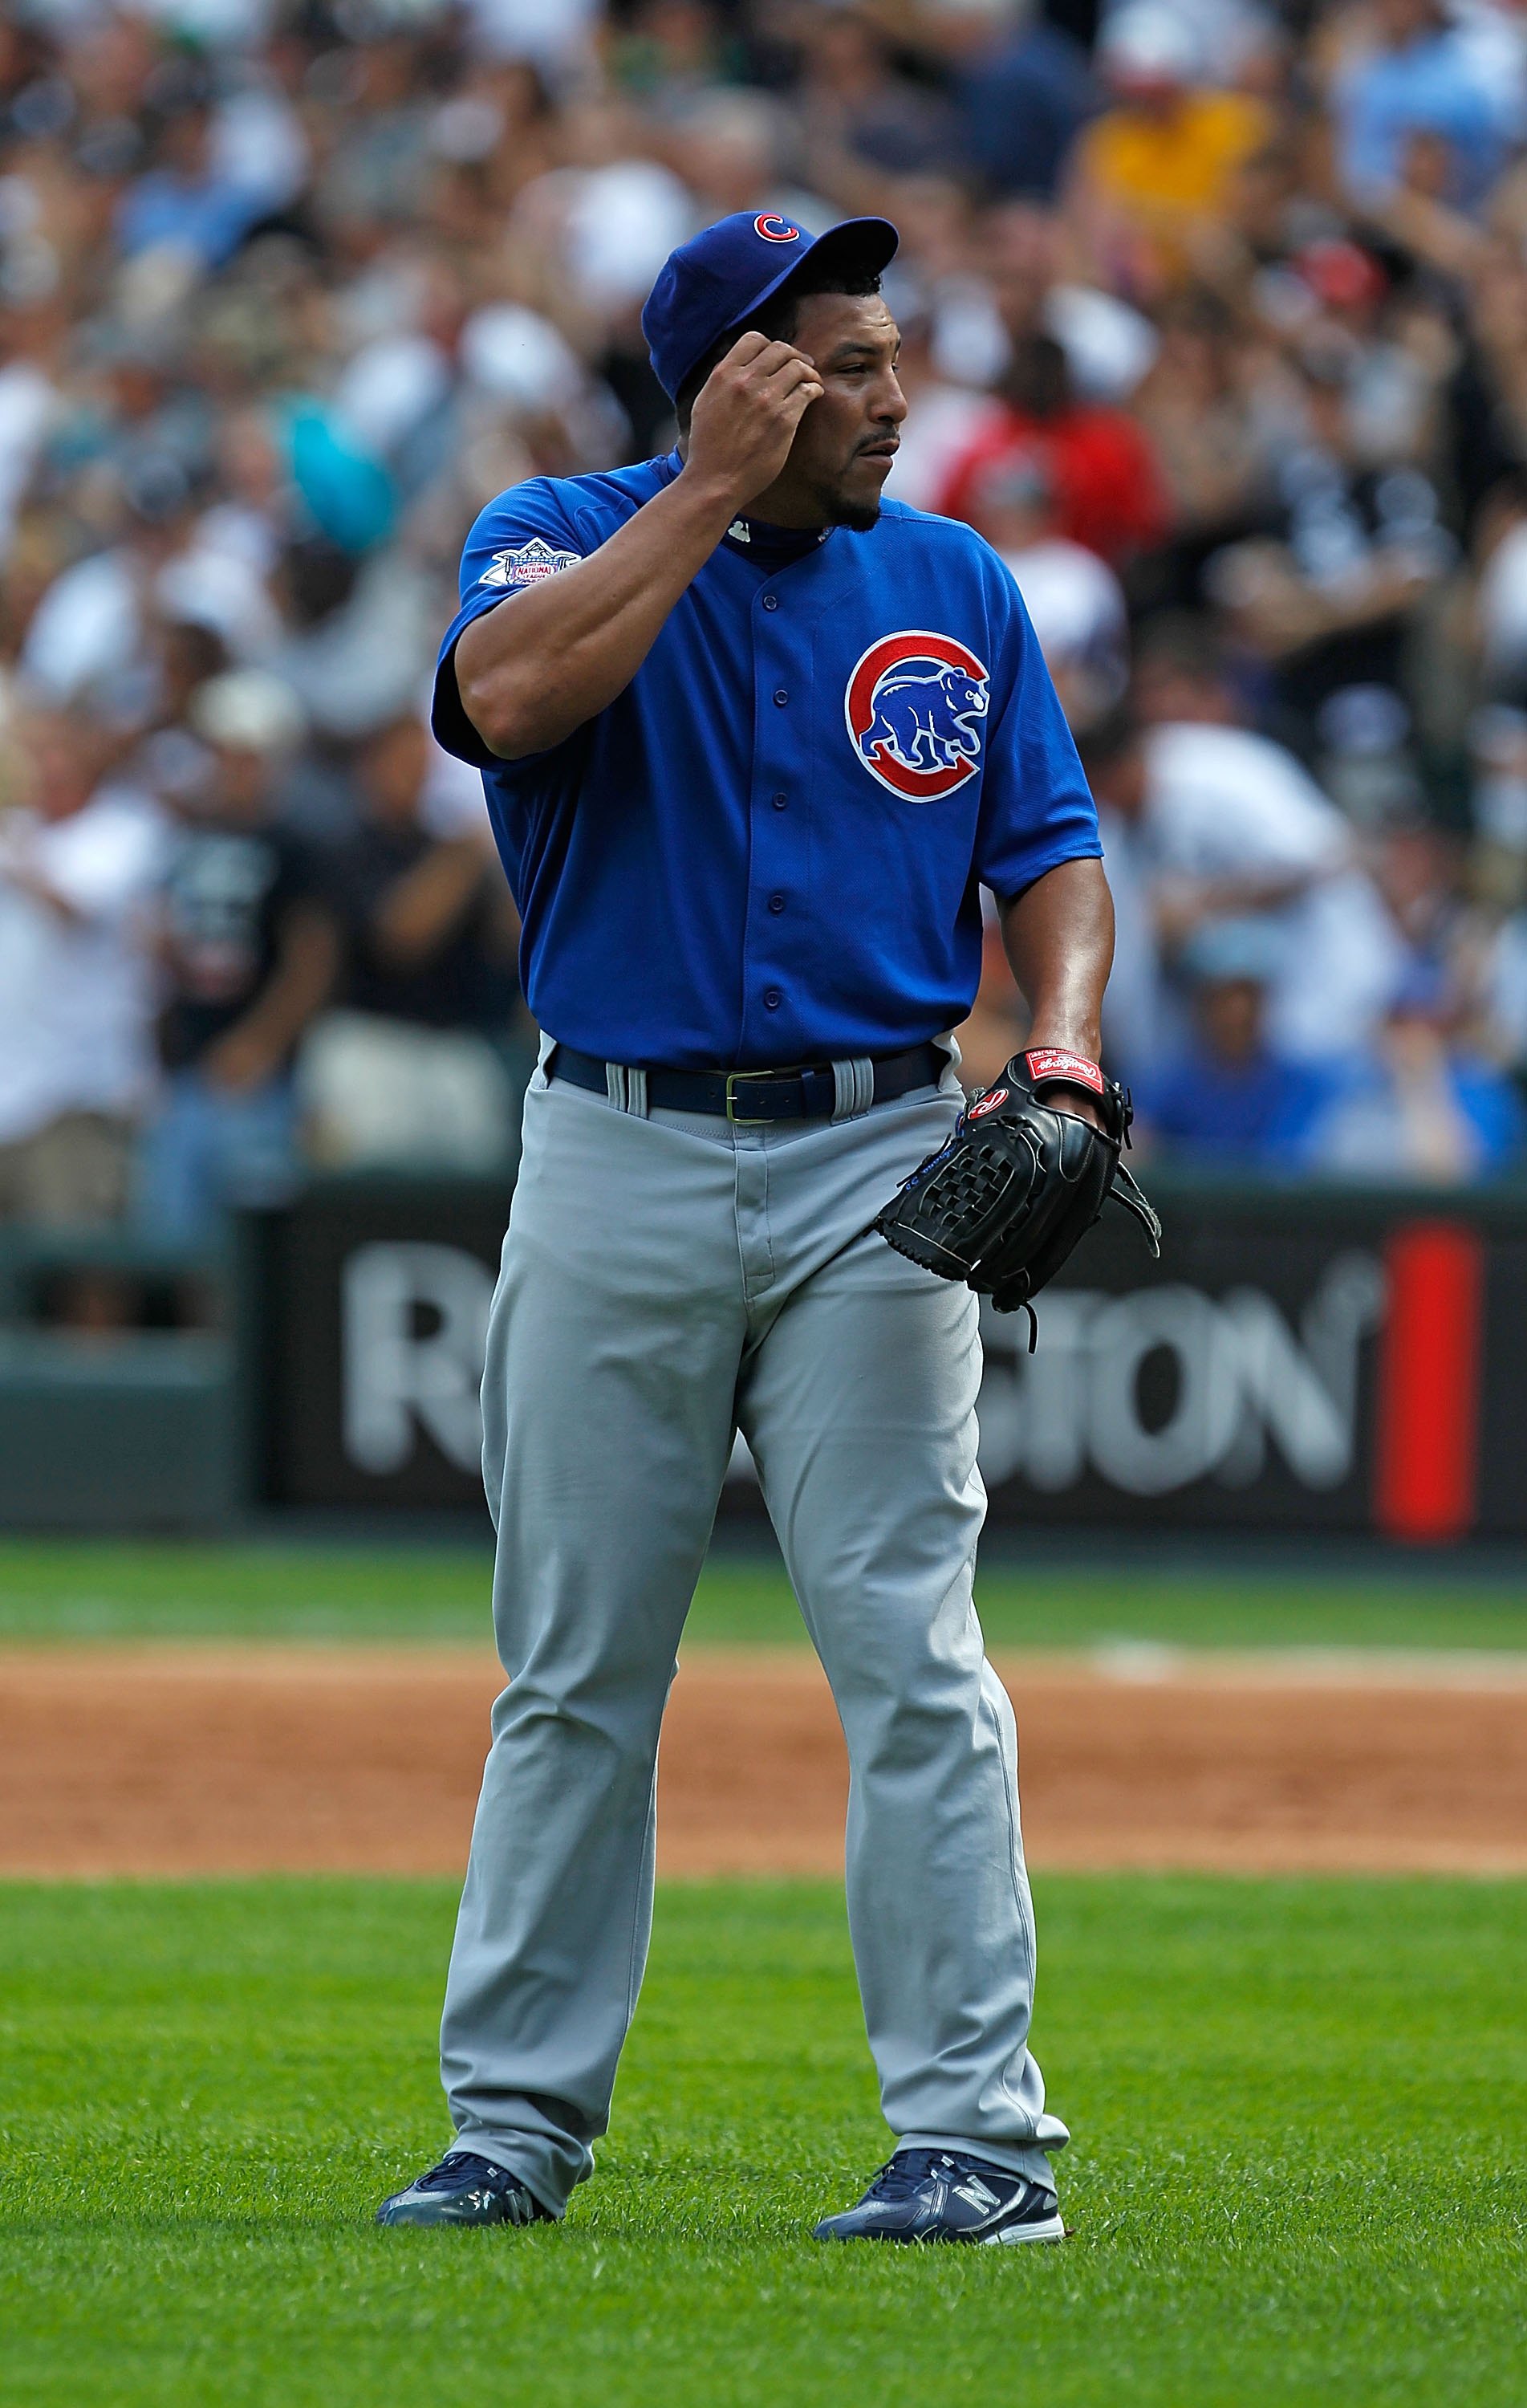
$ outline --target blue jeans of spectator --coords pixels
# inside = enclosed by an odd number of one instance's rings
[[[157,1237],[187,1245],[203,1245],[216,1239],[226,1212],[237,1207],[273,1205],[286,1200],[299,1181],[294,1095],[291,1079],[283,1076],[253,1089],[228,1091],[191,1068],[173,1074],[167,1082],[163,1108],[145,1134],[140,1170],[140,1204],[145,1224]]]

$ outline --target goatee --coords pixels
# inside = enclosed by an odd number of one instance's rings
[[[835,502],[827,523],[857,532],[869,532],[876,526],[881,514],[879,500],[867,503],[850,503],[841,501]]]

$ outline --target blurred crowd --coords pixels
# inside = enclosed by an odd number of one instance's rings
[[[1475,1181],[1520,1164],[1527,1055],[1527,7],[1520,0],[14,0],[0,18],[0,1220],[117,1221],[197,1247],[232,1203],[279,1200],[308,1167],[502,1168],[534,1040],[516,990],[514,916],[492,854],[478,783],[429,738],[424,696],[468,522],[506,484],[646,456],[674,439],[639,335],[639,306],[670,247],[727,210],[777,208],[811,225],[877,210],[903,233],[886,292],[902,325],[910,414],[890,493],[972,521],[1009,562],[1099,796],[1120,927],[1106,1046],[1159,1154],[1229,1174]],[[985,1080],[1022,1039],[1022,1014],[993,933],[964,1063]]]

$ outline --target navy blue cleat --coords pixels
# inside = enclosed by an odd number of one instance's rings
[[[987,2245],[1061,2241],[1066,2236],[1054,2191],[972,2155],[918,2148],[901,2149],[882,2167],[856,2206],[818,2222],[814,2237],[823,2241],[877,2240],[899,2243],[962,2243]]]
[[[515,2173],[474,2154],[454,2150],[410,2186],[386,2198],[377,2212],[377,2224],[391,2227],[482,2226],[504,2223],[518,2226],[553,2220]]]

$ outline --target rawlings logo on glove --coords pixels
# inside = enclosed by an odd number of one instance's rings
[[[1056,1048],[1036,1048],[1012,1058],[999,1082],[967,1105],[945,1146],[920,1166],[872,1224],[896,1251],[939,1275],[991,1296],[997,1311],[1029,1312],[1031,1353],[1037,1334],[1031,1300],[1057,1272],[1112,1196],[1141,1223],[1153,1256],[1160,1255],[1161,1222],[1121,1159],[1132,1115],[1125,1092],[1088,1058]],[[1082,1087],[1098,1098],[1102,1128],[1045,1096],[1062,1086]]]

